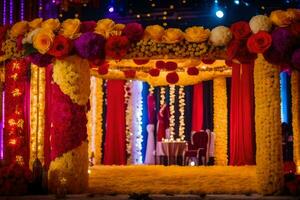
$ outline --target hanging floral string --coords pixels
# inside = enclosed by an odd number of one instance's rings
[[[142,143],[143,139],[142,132],[142,114],[143,109],[142,92],[143,86],[141,81],[134,81],[133,80],[131,89],[132,99],[132,113],[134,113],[132,117],[132,131],[133,135],[132,140],[132,147],[133,163],[136,164],[142,164]]]
[[[173,140],[174,140],[175,132],[175,85],[170,85],[169,95],[170,101],[170,139]]]
[[[30,156],[29,167],[32,167],[34,161],[37,157],[43,164],[44,160],[44,153],[43,149],[44,143],[45,116],[44,114],[45,110],[45,68],[39,68],[38,66],[31,64],[31,74],[30,97],[31,95],[30,104],[30,136],[31,134],[30,141]]]
[[[132,83],[131,81],[127,81],[124,86],[125,94],[126,116],[126,145],[127,159],[127,163],[130,164],[132,163],[132,157],[131,153],[132,147],[132,139],[131,141],[132,133],[132,125],[131,127],[133,110],[132,105],[132,98],[131,91]]]
[[[162,107],[165,102],[165,96],[166,90],[165,92],[165,87],[161,87],[160,90],[160,107]]]
[[[179,91],[179,114],[180,112],[179,120],[179,137],[181,141],[185,140],[185,120],[184,122],[185,117],[184,113],[185,109],[185,97],[184,86],[180,86]]]

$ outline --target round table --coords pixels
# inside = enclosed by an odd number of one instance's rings
[[[187,142],[185,141],[162,141],[161,144],[161,148],[162,152],[166,157],[167,155],[168,161],[168,165],[175,164],[177,164],[177,159],[180,155],[182,157],[184,152],[187,147]]]

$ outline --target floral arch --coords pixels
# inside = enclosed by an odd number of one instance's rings
[[[87,185],[88,177],[87,170],[88,156],[86,118],[87,105],[90,93],[90,75],[104,79],[134,79],[146,81],[152,86],[169,85],[190,85],[206,80],[214,80],[219,92],[215,98],[216,112],[224,111],[224,102],[219,99],[224,98],[224,77],[231,76],[233,66],[246,63],[254,66],[255,122],[257,153],[256,158],[257,193],[272,194],[280,190],[283,184],[280,117],[279,75],[281,68],[292,70],[292,104],[294,139],[294,161],[300,166],[299,131],[299,89],[300,47],[299,42],[300,28],[300,11],[296,9],[285,10],[273,11],[269,17],[261,15],[255,16],[248,22],[235,22],[231,27],[219,26],[211,30],[200,27],[190,27],[184,31],[174,28],[165,29],[157,24],[144,28],[138,23],[118,24],[108,18],[96,22],[81,22],[77,19],[68,19],[61,23],[56,19],[43,20],[39,18],[30,22],[24,21],[19,22],[10,27],[1,27],[0,34],[2,49],[0,59],[5,69],[1,80],[5,83],[5,101],[10,102],[5,108],[4,156],[8,163],[16,162],[31,167],[36,157],[45,165],[49,167],[49,187],[54,191],[61,175],[66,176],[70,182],[68,186],[71,192],[82,192]],[[225,128],[220,127],[216,131],[220,136],[216,144],[219,148],[216,156],[217,164],[222,166],[227,165],[226,143],[227,137]],[[24,107],[28,71],[31,71],[31,91],[33,106],[29,113]],[[221,122],[226,112],[215,117],[215,122]],[[24,122],[27,116],[31,117],[30,127]],[[52,105],[45,104],[45,99],[51,99]],[[31,135],[25,135],[25,129],[30,129]],[[60,116],[52,117],[56,113],[61,113]],[[79,166],[77,162],[86,163]],[[45,137],[52,138],[46,141]],[[29,151],[26,145],[31,146]],[[48,145],[49,149],[43,148]],[[48,119],[51,123],[47,124]]]

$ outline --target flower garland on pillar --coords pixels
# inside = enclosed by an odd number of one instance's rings
[[[227,144],[228,138],[227,128],[228,124],[227,117],[228,112],[227,105],[226,83],[226,78],[219,77],[221,78],[215,78],[213,81],[213,89],[214,93],[213,97],[214,109],[214,133],[216,134],[215,147],[215,159],[216,165],[227,165],[228,161],[227,150]]]
[[[165,96],[166,92],[165,87],[160,87],[160,109],[162,107],[165,102]]]
[[[134,81],[133,80],[131,89],[132,99],[132,110],[133,114],[132,119],[132,131],[133,135],[132,138],[132,147],[133,163],[136,164],[142,164],[142,143],[143,139],[142,132],[142,114],[143,108],[142,93],[143,85],[141,81]]]
[[[180,114],[179,119],[179,137],[181,141],[185,140],[185,123],[184,119],[185,115],[184,117],[185,105],[185,97],[184,86],[180,86],[179,91],[179,110]]]
[[[87,122],[86,112],[90,93],[90,70],[88,61],[87,61],[76,56],[71,56],[61,60],[56,60],[53,67],[52,99],[51,106],[52,110],[50,116],[51,124],[50,137],[51,157],[52,161],[49,168],[49,188],[51,192],[56,192],[62,183],[66,181],[67,193],[79,193],[86,190],[88,183],[88,157],[87,130],[86,124]]]
[[[132,147],[132,125],[131,125],[133,117],[132,114],[133,114],[132,101],[132,92],[131,94],[132,81],[127,81],[125,84],[124,88],[125,92],[125,98],[126,112],[125,110],[126,116],[126,146],[127,158],[127,162],[128,164],[132,164],[132,157],[131,153]]]
[[[294,70],[292,71],[291,80],[291,85],[292,105],[292,117],[293,137],[294,142],[293,143],[293,150],[294,162],[296,163],[297,167],[297,173],[300,173],[300,168],[299,170],[300,162],[300,143],[299,145],[300,139],[300,111],[299,113],[300,107],[300,74],[298,71]]]
[[[256,144],[257,146],[256,157],[258,186],[259,192],[263,194],[272,194],[278,191],[280,191],[283,185],[283,173],[282,150],[281,122],[280,117],[280,90],[279,75],[280,71],[279,67],[275,67],[264,59],[262,55],[259,55],[255,62],[254,73],[255,111]]]
[[[174,140],[175,132],[175,85],[170,85],[169,95],[170,101],[170,139],[173,140]]]
[[[103,134],[102,125],[103,121],[102,116],[103,109],[102,111],[103,99],[103,88],[102,90],[103,79],[102,79],[95,77],[91,77],[91,87],[90,102],[90,106],[91,108],[87,114],[88,122],[88,127],[87,125],[88,131],[89,151],[89,155],[90,161],[94,164],[101,164],[101,160],[102,154],[101,155],[102,134]]]
[[[45,119],[45,114],[44,116],[45,108],[45,68],[39,68],[37,65],[31,64],[31,69],[30,92],[30,97],[31,95],[30,102],[30,154],[29,167],[32,167],[35,159],[38,158],[43,165],[44,161],[44,141]]]
[[[6,71],[5,76],[5,102],[7,102],[5,106],[5,120],[4,143],[4,158],[7,164],[16,163],[23,165],[28,166],[29,155],[28,148],[28,143],[27,124],[25,120],[26,113],[25,106],[25,85],[27,81],[27,77],[28,63],[23,59],[19,59],[17,60],[11,60],[5,67]]]

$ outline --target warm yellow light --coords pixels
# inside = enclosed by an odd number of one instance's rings
[[[140,15],[138,13],[137,18],[140,18]]]
[[[164,11],[163,14],[166,15],[167,15],[167,11]]]
[[[91,174],[91,170],[89,168],[88,170],[88,174]]]
[[[191,166],[195,166],[195,162],[193,160],[190,164]]]
[[[147,17],[150,17],[152,15],[149,13],[148,12]]]
[[[170,5],[170,9],[174,9],[174,5]]]
[[[151,6],[154,7],[156,6],[155,3],[152,3]]]
[[[166,20],[168,18],[165,16],[164,15],[163,20]]]

